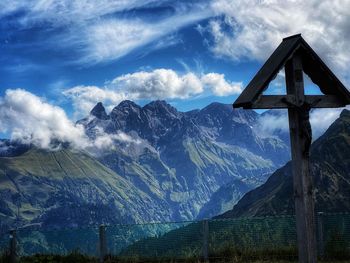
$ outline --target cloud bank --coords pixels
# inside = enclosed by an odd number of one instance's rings
[[[159,99],[185,99],[208,92],[217,96],[238,95],[242,90],[243,82],[233,82],[226,80],[224,74],[210,73],[199,76],[192,73],[179,74],[170,69],[157,69],[149,72],[143,71],[119,76],[107,83],[105,87],[89,86],[77,86],[66,90],[62,93],[72,101],[78,116],[83,116],[87,114],[97,102],[101,101],[106,105],[109,110],[123,100],[127,99],[131,100],[150,99],[148,100]]]
[[[114,148],[116,144],[123,143],[124,147],[138,149],[142,149],[148,145],[135,135],[119,132],[115,134],[106,134],[102,128],[98,127],[93,131],[94,135],[91,139],[86,134],[83,126],[72,122],[62,108],[52,105],[41,98],[21,89],[7,90],[4,97],[0,99],[0,132],[9,132],[12,140],[15,140],[25,144],[32,144],[37,147],[43,149],[55,150],[60,148],[57,142],[67,143],[76,150],[84,150],[92,154],[99,154]],[[342,109],[319,109],[311,112],[310,119],[313,131],[313,138],[315,139],[319,137],[339,115]],[[271,135],[277,130],[288,132],[288,119],[286,111],[277,113],[264,114],[258,125],[260,132]]]
[[[128,135],[120,132],[112,135],[104,133],[101,129],[97,128],[94,139],[90,139],[85,133],[84,127],[78,124],[74,124],[67,116],[64,110],[61,108],[50,104],[43,99],[38,97],[27,91],[21,89],[9,90],[5,92],[4,98],[0,98],[0,132],[9,132],[12,140],[20,141],[25,144],[32,144],[40,148],[53,150],[61,147],[54,142],[60,142],[69,143],[71,147],[81,150],[86,150],[93,154],[99,150],[109,149],[113,147],[115,141],[130,143],[140,143],[137,139],[132,138]]]

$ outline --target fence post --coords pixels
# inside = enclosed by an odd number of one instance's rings
[[[105,225],[100,225],[99,228],[99,249],[100,263],[103,263],[104,261],[104,259],[107,253],[107,246],[106,233],[106,229]]]
[[[16,230],[10,230],[10,245],[9,243],[10,249],[10,261],[11,263],[15,263],[17,261],[16,244],[17,246],[16,234]]]
[[[204,262],[208,262],[208,252],[209,244],[208,240],[209,236],[209,225],[208,220],[204,220],[203,222],[202,220],[203,226],[203,245],[202,250],[203,258]]]
[[[323,212],[319,212],[317,213],[318,231],[318,245],[319,257],[322,259],[324,256],[324,214]]]

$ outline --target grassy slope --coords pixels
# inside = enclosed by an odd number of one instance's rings
[[[105,207],[106,211],[101,211],[103,217],[109,210],[116,209],[111,213],[114,217],[111,222],[118,222],[128,218],[131,222],[147,220],[147,212],[151,218],[153,211],[158,207],[150,206],[151,198],[143,192],[139,190],[128,181],[86,154],[67,150],[62,150],[54,152],[32,149],[20,156],[5,158],[0,158],[0,216],[5,221],[14,221],[17,213],[17,201],[21,201],[20,216],[23,224],[39,220],[39,215],[45,222],[45,216],[55,211],[59,208],[66,209],[76,206],[87,207],[100,205]],[[143,210],[143,216],[138,212]],[[82,211],[83,214],[90,211]]]

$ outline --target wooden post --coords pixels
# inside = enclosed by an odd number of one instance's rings
[[[317,219],[318,227],[317,226],[318,232],[318,252],[320,259],[323,259],[324,255],[324,216],[323,212],[318,212],[317,215],[318,215]]]
[[[311,142],[311,128],[309,120],[309,116],[310,106],[305,103],[303,76],[301,57],[296,54],[285,64],[285,68],[287,95],[295,95],[297,107],[289,107],[288,111],[290,132],[292,159],[293,182],[295,205],[298,248],[299,263],[317,263],[316,241],[314,213],[314,201],[312,184],[312,180],[310,174],[309,153]]]
[[[203,223],[203,242],[202,253],[204,262],[208,262],[208,255],[209,245],[208,241],[209,235],[209,225],[208,220],[204,220]]]
[[[17,261],[16,244],[17,246],[16,234],[16,230],[11,230],[10,233],[10,245],[9,243],[10,249],[10,261],[11,263],[15,263]]]
[[[99,246],[100,262],[103,263],[104,261],[104,259],[107,253],[107,243],[106,236],[105,225],[100,225],[99,228]]]

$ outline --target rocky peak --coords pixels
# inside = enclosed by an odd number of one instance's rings
[[[162,117],[166,116],[175,118],[178,117],[179,113],[176,108],[175,108],[163,100],[155,100],[157,101],[153,101],[144,106],[143,109],[146,111],[151,112],[151,115],[156,115]]]
[[[127,100],[123,100],[125,101],[120,102],[118,106],[115,108],[122,109],[140,109],[140,106],[133,102],[134,101]]]
[[[94,116],[99,119],[105,120],[109,118],[103,105],[102,102],[98,102],[95,106],[90,112],[90,115]]]
[[[128,119],[130,120],[127,122],[135,122],[136,120],[142,118],[140,117],[141,111],[141,107],[135,103],[129,100],[124,100],[115,107],[112,111],[110,115],[111,115],[111,119],[118,122],[126,122],[127,118]],[[125,125],[128,123],[125,123],[121,125]]]
[[[232,113],[233,111],[232,106],[228,104],[224,104],[216,102],[214,102],[205,107],[201,110],[201,114],[212,114],[216,115],[220,114],[221,115],[223,114],[228,115]]]

